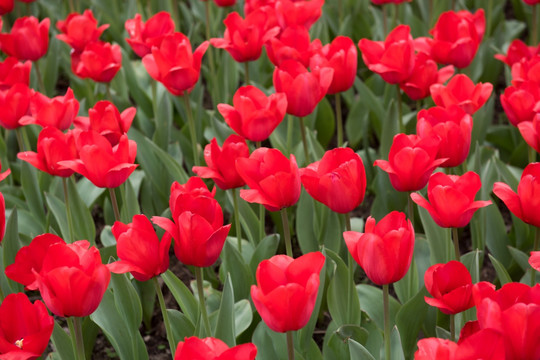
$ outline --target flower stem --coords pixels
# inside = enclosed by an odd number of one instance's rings
[[[382,11],[383,29],[383,39],[386,37],[387,33],[387,22],[386,5],[382,5]]]
[[[199,160],[198,148],[196,132],[194,118],[193,120],[193,115],[189,98],[186,92],[184,96],[184,101],[188,119],[188,125],[191,139],[193,156],[194,158],[194,163],[197,167],[200,165]]]
[[[294,120],[292,115],[288,115],[287,132],[287,149],[289,157],[292,152],[292,143],[293,125],[294,125],[293,122]]]
[[[341,96],[339,92],[335,94],[335,107],[336,111],[337,133],[337,147],[339,147],[343,146],[343,123],[342,119],[341,102]]]
[[[112,205],[116,221],[120,221],[120,214],[117,200],[114,188],[109,188],[109,191]]]
[[[306,134],[305,126],[303,117],[299,117],[300,121],[300,127],[303,144],[305,159],[305,163],[306,165],[310,163],[310,159],[309,154],[307,141]]]
[[[172,330],[165,303],[162,291],[158,281],[157,277],[154,277],[153,280],[155,290],[157,294],[160,307],[162,314],[163,320],[165,325],[167,337],[172,356],[174,356],[176,348],[172,336]]]
[[[3,301],[5,297],[4,293],[0,285],[0,303],[3,302]]]
[[[233,200],[234,213],[236,233],[238,245],[238,250],[241,255],[242,251],[242,238],[241,229],[240,218],[238,202],[238,194],[235,187],[232,190],[231,188]]]
[[[177,8],[178,1],[176,0],[171,0],[170,3],[171,3],[172,15],[173,20],[177,27],[178,25],[178,28],[180,24],[180,20],[178,14],[178,6]],[[174,351],[173,354],[174,356]]]
[[[34,61],[34,67],[36,71],[37,78],[40,90],[43,94],[46,94],[46,91],[42,76],[40,70],[39,65],[39,61]]]
[[[528,159],[529,163],[532,163],[536,161],[536,150],[530,146],[528,146]]]
[[[450,328],[450,341],[455,341],[455,316],[454,314],[450,314],[449,316]]]
[[[259,231],[260,241],[266,236],[265,227],[265,209],[264,205],[260,204],[259,207]],[[257,149],[261,147],[261,141],[257,141],[256,143],[256,147]]]
[[[409,218],[414,229],[414,203],[412,200],[411,196],[412,192],[409,192],[408,195],[408,214]]]
[[[74,241],[73,221],[70,209],[68,190],[67,183],[67,179],[66,177],[62,177],[63,185],[64,196],[68,225],[70,237],[70,242],[73,243]]]
[[[70,332],[71,337],[74,351],[76,355],[76,360],[85,360],[86,358],[84,347],[83,335],[82,334],[81,318],[77,317],[67,317],[67,321]]]
[[[458,228],[454,228],[456,227],[452,228],[452,236],[454,244],[455,257],[457,261],[460,261],[459,239],[458,236]]]
[[[203,273],[201,267],[195,267],[195,272],[198,292],[199,302],[200,311],[203,319],[203,324],[205,331],[207,337],[211,337],[212,335],[206,307],[203,286]]]
[[[536,46],[538,45],[537,34],[537,8],[538,6],[536,4],[532,6],[532,15],[531,13],[532,19],[531,18],[532,26],[532,34],[531,39],[532,43],[531,44],[532,46]]]
[[[492,13],[493,15],[493,0],[489,0],[487,9],[486,20],[486,30],[485,35],[491,35]]]
[[[283,208],[280,210],[283,228],[285,245],[286,249],[286,254],[291,257],[293,257],[293,254],[291,240],[289,225],[288,219],[287,212],[286,208]]]
[[[396,84],[397,94],[397,101],[398,113],[399,129],[401,133],[405,133],[405,130],[403,122],[403,112],[402,108],[401,91],[399,84]]]
[[[18,145],[21,152],[26,151],[22,137],[21,132],[21,128],[16,128],[18,129],[15,129],[16,136]]]
[[[245,85],[249,85],[250,84],[249,71],[249,61],[245,61],[247,62],[244,62],[245,76]]]
[[[536,227],[535,228],[535,237],[532,251],[538,251],[538,249],[540,245],[540,228]],[[535,285],[536,283],[536,271],[533,267],[531,277],[531,287]]]
[[[210,68],[211,77],[212,89],[215,94],[215,99],[221,99],[220,92],[220,88],[216,82],[217,77],[216,74],[216,70],[213,53],[213,48],[214,47],[210,46],[207,51],[208,51],[208,55]],[[205,0],[205,5],[206,27],[206,39],[210,41],[211,35],[210,24],[211,22],[210,7],[210,2]]]
[[[390,336],[390,324],[389,301],[389,284],[385,284],[381,287],[383,287],[383,297],[384,319],[384,332],[385,354],[385,360],[391,360]]]
[[[351,290],[355,288],[354,287],[354,260],[350,251],[347,251],[348,255],[348,269],[349,285],[347,288],[347,314],[351,314]],[[351,226],[350,215],[349,213],[345,213],[344,215],[346,232],[347,231],[351,231]],[[352,289],[351,288],[350,284],[352,284]]]
[[[287,339],[288,355],[288,359],[290,360],[294,360],[295,358],[294,349],[293,336],[293,332],[291,331],[287,331],[286,335]]]

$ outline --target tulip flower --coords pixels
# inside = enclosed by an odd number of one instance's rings
[[[233,106],[226,104],[218,104],[218,110],[224,118],[226,123],[238,134],[243,137],[254,142],[266,140],[284,118],[287,107],[287,99],[285,93],[279,93],[273,94],[268,97],[260,90],[253,86],[246,86],[238,88],[233,98]]]
[[[106,42],[97,41],[88,44],[81,52],[77,51],[71,52],[71,67],[74,74],[83,79],[89,78],[96,82],[109,83],[117,73],[121,67],[122,57],[120,46],[116,44],[113,45]]]
[[[500,97],[501,104],[511,124],[516,127],[523,122],[531,122],[537,114],[540,109],[538,104],[540,103],[540,85],[532,81],[524,81],[516,87],[514,86],[507,87],[504,92]]]
[[[38,300],[32,304],[28,298],[24,293],[14,293],[7,296],[0,305],[0,358],[5,359],[16,359],[21,360],[32,359],[36,359],[41,356],[47,347],[54,328],[54,318],[48,313],[44,304]]]
[[[287,98],[287,113],[295,116],[302,117],[306,116],[312,113],[317,105],[326,94],[333,77],[333,70],[329,68],[316,69],[316,71],[310,72],[300,63],[293,60],[286,60],[275,69],[273,75],[273,81],[276,92],[282,92],[286,94]]]
[[[516,194],[507,184],[500,182],[496,182],[493,187],[493,191],[497,197],[499,197],[513,214],[525,222],[534,226],[540,227],[540,204],[537,200],[536,192],[540,191],[540,163],[531,163],[525,167],[520,180]]]
[[[203,178],[212,178],[218,187],[224,190],[236,188],[245,185],[245,181],[241,178],[236,169],[235,164],[236,160],[240,158],[249,158],[249,149],[245,141],[242,137],[235,135],[230,135],[223,144],[223,147],[219,147],[215,138],[211,140],[210,144],[206,145],[204,152],[204,158],[208,167],[194,166],[192,169],[194,173]]]
[[[0,181],[4,180],[5,178],[11,174],[11,170],[9,169],[5,170],[7,171],[1,172],[1,162],[0,164]]]
[[[524,0],[522,1],[528,5],[534,6],[535,5],[540,3],[540,0]]]
[[[251,297],[258,312],[268,327],[277,332],[287,332],[301,329],[306,325],[310,318],[314,308],[319,288],[319,274],[324,264],[325,258],[321,252],[312,252],[295,259],[285,255],[277,255],[263,261],[258,265],[256,273],[257,285],[251,285]]]
[[[184,95],[184,92],[190,92],[197,82],[199,78],[201,66],[201,60],[209,45],[208,41],[203,42],[193,53],[189,39],[182,33],[178,32],[165,36],[162,41],[160,47],[153,47],[151,54],[144,56],[143,63],[146,69],[152,78],[160,82],[174,95],[179,96]]]
[[[362,268],[366,273],[367,277],[373,282],[379,285],[383,285],[393,283],[400,280],[407,272],[411,264],[414,247],[414,229],[410,221],[406,219],[405,214],[395,211],[387,215],[377,223],[374,218],[370,217],[366,220],[365,228],[365,232],[361,233],[353,231],[346,231],[343,235],[348,249],[354,259]]]
[[[322,8],[324,4],[325,0],[277,0],[275,6],[275,11],[278,22],[282,29],[297,25],[302,26],[308,29],[322,16]]]
[[[276,211],[294,205],[299,200],[301,188],[300,177],[294,154],[289,161],[278,149],[262,148],[256,149],[248,158],[241,158],[236,161],[236,168],[239,174],[244,180],[250,189],[246,190],[242,189],[240,193],[241,198],[251,203],[258,203],[264,205],[267,210],[272,211]]]
[[[453,360],[455,357],[455,353],[457,349],[457,344],[449,340],[437,338],[425,338],[418,341],[418,349],[415,354],[414,360],[431,360],[435,359],[440,360]]]
[[[39,273],[35,272],[37,286],[45,303],[50,311],[59,317],[83,317],[92,314],[98,307],[110,281],[110,270],[102,263],[99,251],[96,247],[91,247],[89,241],[81,240],[70,244],[59,242],[48,247],[43,260],[42,267]]]
[[[451,64],[459,68],[465,68],[471,63],[477,51],[484,34],[485,28],[485,18],[483,9],[479,9],[473,14],[465,10],[459,11],[448,11],[441,14],[434,27],[430,32],[433,36],[433,40],[431,50],[431,55],[435,61],[441,64]]]
[[[186,184],[180,184],[176,181],[171,185],[169,203],[170,209],[173,214],[176,213],[176,204],[178,200],[181,195],[189,195],[193,197],[201,196],[214,197],[216,192],[215,187],[210,192],[203,180],[199,177],[194,176],[189,178]]]
[[[493,85],[490,83],[479,83],[475,85],[467,75],[459,74],[451,78],[451,79],[446,86],[439,84],[435,84],[430,87],[430,91],[433,99],[436,105],[447,108],[453,105],[457,105],[472,116],[489,98],[493,89]]]
[[[3,0],[1,1],[0,2],[0,16],[4,15],[12,11],[14,7],[14,0]]]
[[[30,114],[30,101],[34,91],[25,84],[19,83],[5,90],[0,90],[0,126],[12,130],[21,127],[23,125],[18,121],[25,116]]]
[[[499,54],[494,55],[495,58],[503,62],[511,67],[516,63],[522,62],[523,60],[527,61],[536,55],[540,54],[540,46],[528,46],[522,41],[518,39],[514,39],[509,46],[507,51],[507,55]]]
[[[25,84],[29,86],[31,68],[32,64],[31,61],[19,62],[18,58],[12,57],[7,57],[4,61],[0,61],[0,90],[4,90],[9,88],[17,83],[21,83]]]
[[[512,81],[512,85],[518,87],[525,82],[530,81],[540,85],[540,55],[537,55],[527,60],[523,60],[514,64],[511,69]]]
[[[448,159],[443,163],[439,165],[442,167],[454,167],[459,165],[464,162],[469,153],[473,123],[472,117],[464,111],[459,106],[452,106],[447,109],[440,107],[435,107],[419,110],[417,117],[417,134],[422,138],[434,135],[440,139],[440,144],[436,159]]]
[[[0,49],[8,55],[15,57],[19,60],[27,60],[36,61],[45,55],[48,49],[49,41],[49,33],[50,19],[46,18],[40,22],[37,18],[30,16],[16,19],[11,29],[10,33],[0,33]]]
[[[245,14],[248,14],[259,9],[264,8],[269,8],[273,9],[275,8],[275,4],[277,0],[245,0],[244,3],[244,10]]]
[[[137,150],[137,144],[133,141],[128,139],[126,135],[122,135],[119,140],[118,144],[113,147],[107,139],[103,136],[94,131],[82,131],[76,140],[76,143],[79,154],[79,159],[63,161],[59,162],[59,164],[75,171],[90,180],[95,186],[105,188],[114,188],[119,186],[125,182],[138,165],[134,163]]]
[[[56,36],[58,39],[63,41],[72,47],[76,52],[82,52],[87,45],[93,42],[99,41],[99,38],[105,29],[109,28],[109,24],[105,24],[98,27],[98,23],[93,14],[92,10],[88,9],[81,14],[77,13],[72,13],[67,16],[65,20],[61,20],[57,21],[56,26],[61,33]]]
[[[112,273],[125,273],[130,272],[134,278],[140,281],[146,281],[167,271],[169,264],[169,250],[171,242],[170,234],[166,233],[160,242],[150,221],[145,215],[134,215],[131,223],[125,224],[116,220],[112,228],[112,232],[117,241],[117,253],[120,260],[106,265]]]
[[[217,48],[225,49],[237,62],[244,62],[256,60],[260,57],[262,50],[262,46],[271,38],[275,37],[279,32],[279,27],[268,28],[267,23],[267,14],[262,11],[255,11],[246,16],[244,20],[237,12],[230,13],[224,21],[226,28],[223,38],[214,38],[210,39],[210,43]]]
[[[59,164],[59,162],[68,160],[71,161],[76,160],[78,156],[74,133],[71,131],[66,134],[54,127],[46,127],[39,134],[37,142],[37,152],[29,151],[18,153],[17,157],[22,160],[26,161],[38,169],[51,175],[62,177],[68,177],[72,175],[74,171]]]
[[[153,46],[155,46],[159,48],[165,36],[172,35],[174,32],[175,25],[169,13],[164,11],[161,11],[151,17],[145,22],[143,22],[140,14],[136,14],[134,18],[126,20],[125,24],[125,28],[129,36],[126,41],[137,55],[142,58],[148,54],[150,54]]]
[[[306,67],[310,65],[310,60],[322,47],[321,41],[318,39],[311,41],[309,32],[305,27],[299,26],[292,26],[283,30],[279,36],[270,39],[265,45],[266,51],[269,59],[274,65],[278,67],[286,60],[294,60],[300,63]]]
[[[217,6],[222,7],[226,7],[233,6],[236,4],[236,0],[214,0],[214,2]],[[201,0],[204,1],[208,1],[206,0]]]
[[[427,183],[434,169],[444,163],[447,159],[438,159],[437,157],[440,141],[437,137],[433,136],[421,137],[414,135],[397,134],[394,138],[389,154],[389,160],[376,160],[373,166],[378,166],[384,171],[388,173],[392,186],[398,191],[414,191],[422,189]]]
[[[202,339],[193,336],[179,342],[175,353],[174,360],[194,360],[192,359],[203,360],[254,360],[257,354],[257,349],[255,345],[251,343],[242,344],[229,348],[226,343],[219,339],[210,337]]]
[[[540,251],[532,251],[530,254],[529,261],[528,261],[532,268],[536,270],[536,271],[540,271]]]
[[[411,198],[415,203],[424,208],[429,212],[433,219],[439,226],[447,228],[458,228],[466,226],[470,221],[475,211],[491,204],[491,201],[474,201],[476,193],[481,189],[481,183],[479,175],[474,172],[470,171],[461,176],[453,175],[447,175],[443,173],[436,173],[431,176],[428,183],[428,191],[427,191],[429,202],[419,194],[415,193],[411,194]]]
[[[58,96],[51,99],[44,95],[36,91],[31,98],[30,103],[30,109],[31,115],[22,117],[18,122],[22,125],[36,124],[43,127],[52,126],[62,131],[66,130],[70,127],[77,115],[79,110],[79,102],[75,99],[71,88],[68,88],[64,96]]]
[[[349,148],[336,148],[326,152],[321,160],[311,164],[307,167],[299,170],[302,183],[307,192],[316,200],[326,205],[333,211],[340,213],[348,213],[355,209],[363,200],[366,187],[366,176],[362,159]]]
[[[398,84],[409,78],[413,71],[415,59],[413,38],[410,34],[410,27],[406,25],[399,25],[389,33],[384,42],[380,41],[374,41],[367,39],[361,39],[358,45],[364,62],[370,70],[378,74],[387,82],[391,84]]]

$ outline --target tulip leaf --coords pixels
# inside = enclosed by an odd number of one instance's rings
[[[74,359],[76,358],[74,353],[71,339],[67,332],[59,325],[57,321],[54,321],[54,327],[53,332],[51,338],[55,350],[59,355],[62,360],[70,359]]]
[[[397,327],[394,326],[393,330],[392,328],[390,339],[391,337],[391,356],[392,360],[405,360],[405,357],[401,341],[400,333]]]
[[[421,219],[430,248],[431,260],[431,264],[440,263],[445,263],[453,259],[454,251],[449,229],[439,227],[433,220],[428,211],[421,207],[418,207],[419,214]]]
[[[366,348],[362,345],[354,340],[350,339],[348,342],[350,354],[350,360],[356,360],[360,359],[367,360],[376,360]]]
[[[138,61],[133,63],[124,49],[122,49],[122,55],[123,59],[122,63],[125,75],[125,79],[130,93],[138,107],[148,116],[152,116],[153,112],[152,103],[146,93],[142,90],[140,85],[145,83],[144,80],[148,79],[145,73],[143,65]],[[133,65],[138,65],[136,70]],[[144,73],[145,79],[141,78]],[[140,74],[136,74],[138,70]],[[153,79],[148,81],[154,81]]]
[[[106,189],[97,187],[93,184],[86,178],[82,177],[84,178],[79,179],[76,184],[77,188],[77,192],[81,200],[83,201],[87,208],[90,208],[100,196],[104,193]]]
[[[299,245],[303,254],[319,250],[319,244],[317,240],[317,234],[315,233],[313,217],[315,212],[314,206],[315,208],[314,200],[307,193],[303,188],[301,194],[296,211],[296,232]]]
[[[187,337],[193,336],[195,333],[195,327],[193,323],[189,320],[187,316],[179,311],[174,309],[167,309],[167,312],[171,326],[173,342],[174,344],[178,344],[179,341],[183,341]]]
[[[254,279],[248,265],[238,251],[235,246],[231,244],[231,238],[227,238],[223,247],[221,254],[222,263],[219,269],[221,279],[226,279],[227,274],[229,274],[232,280],[232,284],[234,289],[234,295],[237,300],[244,299],[249,297],[250,287],[254,282]]]
[[[128,326],[132,329],[138,329],[142,321],[142,308],[139,297],[136,290],[128,278],[128,274],[117,274],[111,273],[111,285],[114,295],[116,305],[119,312]]]
[[[405,303],[411,299],[418,291],[418,272],[414,257],[407,272],[403,278],[395,283],[393,286],[397,296],[401,303]]]
[[[349,356],[349,348],[346,341],[343,340],[339,334],[338,336],[335,322],[331,322],[327,328],[323,346],[323,357],[325,360],[338,359],[347,359]]]
[[[141,214],[141,211],[139,206],[138,197],[132,184],[130,178],[120,187],[120,191],[124,193],[123,200],[121,212],[121,218],[123,222],[127,223],[131,222],[134,215]]]
[[[261,241],[257,246],[251,258],[249,265],[253,274],[255,274],[258,266],[261,261],[269,258],[276,254],[277,249],[279,245],[280,239],[280,234],[271,234],[262,239]]]
[[[82,200],[71,177],[68,181],[68,194],[70,205],[70,210],[72,215],[75,240],[86,239],[93,245],[95,245],[95,225],[90,211],[87,205]]]
[[[235,333],[237,337],[241,334],[248,329],[252,322],[253,318],[253,312],[249,300],[243,299],[234,304],[234,321]]]
[[[168,287],[183,313],[184,313],[193,324],[196,324],[198,320],[199,314],[198,302],[197,301],[189,289],[170,269],[165,272],[161,276],[167,286]]]
[[[480,270],[481,268],[480,259],[483,259],[484,255],[483,251],[477,250],[473,250],[461,256],[461,262],[466,266],[468,270],[471,275],[472,281],[473,284],[480,281]]]
[[[416,295],[407,302],[402,305],[396,315],[396,324],[398,329],[400,329],[401,344],[403,345],[403,351],[408,358],[411,358],[413,352],[417,342],[418,336],[422,326],[429,307],[425,301],[423,296],[429,296],[424,286]]]
[[[326,148],[332,139],[334,135],[335,127],[335,121],[334,112],[327,98],[325,96],[317,106],[317,113],[315,123],[315,128],[318,142],[324,147]],[[338,146],[342,146],[339,143]]]
[[[22,188],[28,209],[34,216],[36,221],[40,224],[41,228],[44,229],[45,221],[46,217],[44,203],[39,185],[37,173],[38,170],[24,160],[21,165],[21,178]]]
[[[347,137],[348,142],[348,146],[355,148],[360,144],[363,136],[367,136],[365,129],[367,128],[369,120],[369,111],[366,111],[366,105],[362,99],[358,99],[358,101],[355,101],[347,116],[345,124],[345,130]]]
[[[167,150],[170,141],[171,133],[171,128],[173,120],[173,107],[170,96],[168,95],[168,91],[162,86],[157,86],[156,96],[157,98],[152,100],[156,103],[154,110],[155,111],[154,118],[154,125],[155,129],[152,140],[155,144],[165,151]]]
[[[376,287],[371,285],[361,284],[357,284],[356,288],[359,298],[362,299],[361,306],[362,311],[366,312],[370,318],[381,330],[384,329],[383,296],[382,289]],[[389,303],[391,324],[392,328],[395,324],[396,315],[400,308],[400,303],[393,297],[391,295]]]
[[[341,325],[336,331],[336,334],[344,341],[354,340],[362,344],[366,342],[369,334],[368,334],[367,330],[363,328],[358,325],[353,324]]]
[[[154,284],[150,281],[146,281],[142,282],[134,279],[133,278],[132,283],[135,288],[137,292],[141,302],[142,312],[142,319],[145,325],[146,329],[151,329],[151,322],[153,315],[154,309],[156,302],[156,293]]]
[[[493,265],[497,274],[497,276],[501,284],[501,286],[508,283],[512,282],[512,280],[506,269],[503,264],[490,254],[488,254],[489,258]]]
[[[235,322],[234,301],[234,292],[230,274],[228,274],[223,284],[223,289],[220,306],[217,312],[217,318],[213,336],[222,340],[230,347],[235,346],[236,344]]]
[[[6,266],[13,264],[17,253],[22,246],[19,238],[18,227],[18,215],[17,208],[13,208],[7,219],[4,236],[1,245],[2,259],[1,269],[5,269]],[[22,292],[23,286],[7,278],[3,270],[1,275],[2,283],[6,280],[13,292]],[[6,287],[2,285],[2,289],[6,289]],[[4,294],[12,293],[5,291]]]
[[[278,333],[271,331],[263,321],[261,321],[255,330],[252,339],[252,343],[258,348],[257,357],[258,360],[287,360],[287,350],[286,337],[284,333]]]
[[[529,263],[529,255],[526,253],[516,248],[509,246],[508,248],[513,258],[523,271],[527,271],[527,270],[531,269],[531,267]]]
[[[258,236],[259,230],[259,218],[253,210],[251,205],[245,201],[238,201],[240,216],[241,226],[243,231],[242,234],[248,239],[250,243],[254,245],[259,244],[259,240]],[[227,190],[226,195],[230,203],[233,203],[232,192],[228,191]]]

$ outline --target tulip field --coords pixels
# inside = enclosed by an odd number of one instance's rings
[[[181,360],[540,360],[540,163],[536,162],[540,148],[540,0],[0,0],[0,360],[170,359]]]

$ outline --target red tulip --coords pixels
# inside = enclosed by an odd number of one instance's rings
[[[321,160],[311,164],[307,167],[299,170],[302,183],[307,192],[316,200],[326,205],[333,211],[340,213],[347,213],[352,211],[363,201],[366,187],[366,177],[363,163],[361,158],[349,148],[336,148],[326,152]]]
[[[217,6],[221,7],[225,7],[232,6],[236,4],[236,0],[214,0],[214,2]],[[206,0],[201,0],[204,1],[208,1]]]
[[[37,153],[32,151],[21,152],[16,156],[21,160],[26,161],[38,169],[51,175],[62,177],[68,177],[72,175],[74,171],[58,164],[59,162],[67,160],[76,160],[78,156],[74,133],[72,131],[65,134],[54,127],[46,127],[39,134],[37,142]]]
[[[266,51],[269,59],[274,65],[279,67],[285,60],[294,60],[302,63],[305,67],[309,66],[311,57],[321,49],[322,45],[319,39],[315,39],[311,43],[309,31],[305,27],[299,26],[291,26],[283,30],[279,36],[270,39],[265,45]]]
[[[425,338],[418,341],[418,349],[415,353],[414,360],[454,360],[454,355],[457,348],[457,344],[449,340],[437,338]]]
[[[193,197],[204,196],[213,198],[215,196],[216,190],[214,187],[210,192],[206,185],[201,178],[193,176],[189,178],[186,184],[179,184],[178,182],[174,182],[171,186],[170,192],[171,192],[169,203],[170,209],[172,214],[178,214],[184,210],[179,210],[177,213],[176,206],[177,202],[181,195],[188,195]],[[182,208],[182,204],[180,201],[179,208]]]
[[[417,134],[422,138],[435,135],[441,140],[437,157],[439,159],[446,158],[447,160],[439,166],[443,167],[454,167],[459,165],[464,162],[469,153],[473,123],[472,117],[457,106],[452,106],[447,109],[440,107],[435,107],[419,110],[417,117]]]
[[[267,326],[275,332],[284,332],[298,330],[304,327],[309,320],[314,308],[319,288],[319,275],[325,261],[324,255],[319,252],[312,252],[295,259],[285,255],[277,255],[263,261],[258,265],[256,273],[257,285],[251,285],[251,296],[256,309]]]
[[[245,0],[244,3],[244,11],[247,15],[248,14],[264,7],[272,8],[273,9],[277,0]]]
[[[94,131],[84,131],[77,137],[76,142],[79,153],[79,159],[75,160],[61,161],[59,164],[75,171],[90,180],[95,186],[105,188],[114,188],[119,186],[125,182],[138,165],[134,163],[137,150],[137,145],[133,140],[128,140],[127,135],[122,135],[119,140],[119,143],[113,147],[107,139],[103,136]]]
[[[56,26],[61,33],[56,36],[58,39],[63,41],[72,47],[76,52],[82,52],[86,46],[90,43],[98,41],[101,35],[109,26],[109,24],[105,24],[98,27],[98,23],[93,14],[92,10],[86,9],[83,14],[75,13],[70,13],[65,20],[61,20],[57,21]]]
[[[238,134],[243,137],[254,142],[266,140],[284,118],[287,107],[287,99],[285,93],[277,93],[273,94],[268,97],[260,90],[253,86],[245,86],[238,89],[233,98],[233,103],[234,107],[227,104],[218,104],[218,110],[224,118],[226,123]]]
[[[29,85],[31,68],[32,64],[31,61],[19,62],[17,58],[13,57],[7,57],[2,63],[0,60],[0,89],[5,89],[9,88],[17,83],[21,83]]]
[[[415,235],[413,227],[409,219],[407,220],[404,213],[393,211],[387,215],[376,224],[375,219],[370,216],[366,221],[364,233],[352,231],[347,231],[343,233],[344,238],[348,249],[354,259],[366,273],[367,277],[373,282],[379,285],[383,285],[393,283],[403,278],[410,266],[413,257]]]
[[[532,6],[540,3],[540,0],[523,0],[527,5],[531,5]]]
[[[303,26],[308,29],[319,19],[322,14],[322,8],[324,4],[325,0],[277,0],[275,7],[276,15],[278,22],[282,29],[297,25]]]
[[[490,83],[479,83],[475,85],[470,78],[463,74],[458,74],[451,79],[446,86],[439,84],[435,84],[430,87],[430,91],[433,99],[436,105],[447,108],[453,105],[457,105],[471,115],[475,113],[489,98],[493,89],[493,85]]]
[[[141,58],[151,53],[151,48],[155,46],[159,48],[165,36],[172,35],[174,32],[175,25],[169,13],[164,11],[161,11],[149,18],[145,23],[143,22],[140,14],[136,14],[134,18],[126,20],[125,24],[125,28],[129,36],[126,40],[136,54]]]
[[[235,135],[230,135],[223,144],[223,147],[219,147],[215,138],[211,140],[210,144],[206,145],[204,152],[204,158],[208,167],[199,166],[195,166],[191,169],[194,173],[203,178],[212,178],[218,187],[224,190],[240,187],[245,185],[244,181],[237,172],[235,165],[236,160],[240,158],[249,158],[249,149],[243,137]]]
[[[97,132],[101,135],[108,139],[112,146],[118,144],[120,137],[128,133],[136,113],[136,107],[129,107],[120,113],[114,104],[105,100],[97,102],[94,106],[88,110],[88,117],[78,117],[75,121],[75,127],[84,131],[92,130]]]
[[[5,90],[0,90],[0,126],[11,130],[23,126],[19,122],[22,117],[30,114],[30,100],[34,92],[34,91],[25,84],[19,83]]]
[[[18,121],[22,125],[36,124],[44,127],[51,126],[63,131],[68,129],[73,122],[79,110],[79,102],[75,99],[71,88],[68,88],[64,96],[58,96],[51,99],[44,95],[38,92],[34,93],[30,101],[30,116],[24,116]]]
[[[453,260],[445,264],[436,264],[428,268],[424,276],[424,281],[427,290],[434,298],[425,297],[425,301],[430,305],[439,308],[444,314],[457,314],[474,306],[472,295],[472,281],[470,273],[464,265],[460,262]]]
[[[466,226],[470,221],[474,213],[480,208],[490,205],[492,201],[474,201],[475,196],[481,187],[481,183],[479,175],[474,172],[470,171],[461,176],[453,175],[448,175],[439,172],[432,175],[429,180],[427,192],[430,203],[423,197],[417,193],[412,193],[411,197],[414,202],[428,211],[434,220],[439,226],[447,228],[457,228]]]
[[[285,60],[280,66],[275,68],[273,76],[273,81],[276,92],[284,92],[287,97],[287,113],[295,116],[302,117],[306,116],[312,113],[317,105],[326,94],[333,77],[333,69],[329,68],[323,68],[310,72],[300,63],[293,60]]]
[[[38,286],[36,282],[36,278],[35,274],[40,272],[43,264],[43,260],[50,246],[59,243],[65,243],[63,239],[56,235],[47,233],[35,237],[28,246],[24,246],[17,252],[14,263],[6,267],[5,272],[6,276],[12,280],[24,285],[27,290],[36,290]]]
[[[14,0],[3,0],[1,1],[0,2],[0,16],[4,15],[12,11],[14,7]]]
[[[83,317],[92,314],[98,307],[110,281],[110,272],[106,266],[102,264],[100,253],[96,247],[91,247],[89,241],[81,240],[71,244],[57,243],[48,247],[43,260],[42,267],[39,273],[35,272],[37,285],[43,299],[49,310],[57,316],[68,317],[72,316]]]
[[[246,16],[244,20],[237,12],[230,13],[224,21],[226,28],[223,38],[214,38],[210,39],[211,44],[216,47],[227,50],[236,62],[244,62],[256,60],[260,57],[262,50],[262,46],[271,38],[275,37],[280,31],[279,27],[275,27],[269,28],[267,24],[268,23],[267,14],[262,11],[255,11]]]
[[[540,85],[540,55],[537,55],[527,60],[523,60],[519,62],[514,63],[511,69],[512,81],[512,85],[518,87],[525,82],[530,81]]]
[[[400,88],[413,100],[420,100],[430,96],[430,86],[434,84],[444,84],[454,73],[454,67],[450,65],[442,68],[439,70],[435,61],[431,59],[431,57],[423,52],[418,52],[415,57],[415,66],[410,76],[400,84]]]
[[[525,222],[540,228],[540,204],[537,200],[540,189],[540,163],[531,163],[525,167],[521,177],[516,194],[507,184],[500,182],[496,182],[493,187],[493,191],[505,204],[511,212]]]
[[[257,354],[257,349],[255,345],[251,343],[242,344],[230,348],[220,339],[210,337],[202,339],[192,336],[178,343],[174,359],[175,360],[254,360]]]
[[[524,60],[526,61],[530,59],[536,55],[540,54],[540,46],[528,46],[522,41],[518,39],[514,39],[508,48],[506,56],[502,54],[497,54],[493,57],[505,63],[511,67],[516,63],[518,63]]]
[[[530,255],[529,262],[529,263],[536,271],[540,271],[540,251],[532,251]]]
[[[160,242],[150,221],[145,215],[134,215],[131,223],[127,224],[117,221],[113,224],[112,232],[117,241],[117,253],[120,260],[106,265],[112,273],[125,273],[130,272],[134,278],[140,281],[146,281],[167,271],[169,264],[169,250],[171,242],[170,234],[166,233]]]
[[[28,298],[24,293],[14,293],[7,296],[0,305],[0,358],[8,360],[10,359],[17,360],[36,359],[41,356],[47,347],[54,327],[54,318],[48,314],[47,310],[44,304],[38,300],[32,304]]]
[[[389,161],[381,160],[376,160],[373,166],[378,166],[384,171],[388,173],[393,187],[398,191],[414,191],[422,189],[427,183],[434,169],[444,163],[447,159],[438,159],[437,157],[440,141],[437,137],[433,136],[421,137],[414,135],[397,134],[394,138],[389,154]]]
[[[5,170],[7,171],[1,172],[0,171],[0,177],[0,181],[4,180],[5,178],[11,174],[11,170],[9,169]],[[0,170],[1,171],[1,167],[2,167],[0,162]]]
[[[471,63],[477,51],[484,34],[485,28],[485,18],[483,9],[479,9],[473,14],[465,10],[459,11],[448,11],[441,14],[434,27],[430,32],[433,36],[431,55],[436,62],[443,64],[451,64],[459,68],[465,68]]]
[[[296,204],[299,199],[301,190],[301,183],[298,168],[295,157],[291,153],[291,159],[286,158],[278,149],[263,148],[256,149],[248,158],[241,158],[236,161],[236,168],[239,174],[247,184],[250,189],[240,191],[240,197],[250,203],[258,203],[264,205],[267,210],[272,211],[276,211]]]
[[[316,67],[320,68],[329,67],[334,70],[333,80],[327,92],[329,94],[334,94],[345,91],[352,87],[357,74],[357,51],[353,41],[349,37],[339,36],[333,39],[332,44],[328,44],[321,48],[319,52],[313,56],[310,62],[310,66],[312,69]]]
[[[75,51],[71,53],[71,67],[74,74],[83,79],[89,78],[97,82],[107,83],[111,81],[117,73],[121,67],[122,61],[122,56],[120,46],[115,44],[113,45],[106,42],[97,41],[88,44],[82,52]]]
[[[374,41],[367,39],[361,39],[358,45],[364,62],[370,70],[378,74],[387,82],[391,84],[397,84],[402,82],[409,78],[413,71],[415,59],[413,38],[410,34],[410,27],[406,25],[400,25],[391,31],[384,42],[380,41]]]
[[[143,63],[146,69],[152,78],[160,82],[174,95],[181,96],[187,91],[189,93],[198,81],[201,67],[201,60],[209,45],[208,41],[203,42],[193,53],[189,39],[182,33],[177,32],[164,37],[159,48],[153,46],[152,53],[144,56]]]
[[[531,122],[540,110],[540,85],[532,81],[525,81],[517,87],[511,86],[506,88],[504,93],[500,97],[501,104],[511,124],[517,126],[523,122]]]
[[[37,18],[30,16],[16,19],[11,29],[10,33],[0,33],[0,49],[9,56],[13,56],[20,60],[27,60],[36,61],[47,53],[49,41],[49,33],[50,19],[46,18],[40,22]]]

